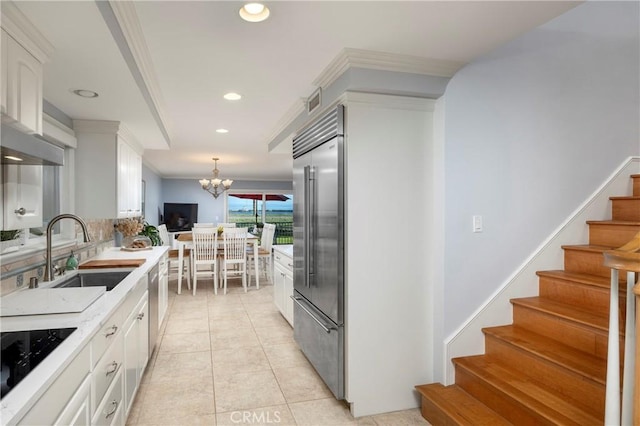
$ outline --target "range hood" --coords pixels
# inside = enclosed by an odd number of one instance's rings
[[[64,165],[64,149],[57,146],[47,141],[38,135],[32,135],[23,133],[8,125],[2,123],[1,130],[0,155],[1,155],[0,163],[5,164],[36,165],[49,165],[60,166]],[[12,159],[7,157],[19,158],[21,160]]]

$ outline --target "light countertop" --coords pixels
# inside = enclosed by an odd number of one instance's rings
[[[113,312],[122,304],[128,294],[160,259],[169,247],[163,246],[149,250],[134,252],[122,251],[118,248],[109,248],[90,260],[145,258],[146,262],[134,270],[119,284],[111,291],[105,292],[101,295],[82,312],[41,315],[31,315],[3,317],[0,323],[0,332],[73,327],[78,328],[68,337],[10,392],[0,402],[0,417],[2,425],[15,424],[32,406],[100,329]],[[38,290],[24,289],[19,292],[33,292],[52,287],[78,271],[74,271],[49,282],[42,282]],[[101,268],[101,272],[108,271]]]
[[[293,257],[293,246],[294,245],[291,244],[287,245],[273,245],[273,250],[281,253],[287,256],[292,257]]]

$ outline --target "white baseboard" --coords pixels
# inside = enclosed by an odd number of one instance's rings
[[[468,320],[445,340],[443,359],[446,385],[454,383],[454,367],[451,358],[485,353],[484,338],[481,328],[493,326],[511,324],[513,319],[510,298],[538,296],[538,285],[537,270],[563,269],[563,253],[561,246],[565,244],[586,244],[588,240],[588,229],[587,220],[605,220],[610,218],[610,196],[617,196],[631,194],[631,183],[630,175],[640,173],[640,157],[630,157],[623,162],[597,190],[559,226],[487,300]]]

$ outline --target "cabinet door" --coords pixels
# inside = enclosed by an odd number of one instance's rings
[[[138,327],[138,384],[141,380],[149,357],[149,309],[147,295],[145,295],[143,305],[140,309],[137,317]]]
[[[283,290],[283,300],[284,310],[283,314],[292,327],[293,325],[293,308],[294,310],[293,301],[291,297],[293,294],[293,282],[292,271],[287,271],[283,277],[284,281]]]
[[[139,154],[130,148],[129,157],[129,166],[128,164],[129,176],[128,178],[129,182],[128,189],[129,193],[128,196],[129,214],[133,217],[141,215],[141,158]]]
[[[280,264],[276,262],[274,265],[274,303],[281,313],[284,313],[284,278],[285,274],[284,270]]]
[[[128,187],[130,183],[128,182],[129,174],[129,158],[131,149],[124,140],[118,138],[117,147],[117,214],[118,218],[125,218],[129,216],[129,196]]]
[[[42,166],[28,165],[3,165],[3,229],[7,230],[28,228],[42,226],[42,205],[43,201],[42,176]]]
[[[124,413],[128,412],[133,401],[147,363],[149,351],[148,340],[148,326],[149,328],[147,293],[145,293],[125,327],[124,342],[125,346],[124,375]]]
[[[124,364],[124,394],[125,412],[128,410],[134,398],[136,392],[138,379],[137,375],[138,365],[138,322],[135,315],[125,327],[124,342],[125,347]]]
[[[8,69],[7,63],[8,55],[8,39],[9,35],[3,30],[1,30],[0,64],[1,91],[0,94],[0,113],[6,114],[7,110],[7,87],[8,75],[7,77]]]
[[[54,426],[65,426],[69,425],[76,426],[89,426],[91,422],[90,397],[91,383],[91,377],[87,376],[72,398],[66,406],[54,424]]]
[[[6,116],[18,127],[27,132],[32,133],[42,134],[42,90],[43,68],[41,63],[11,37],[3,33],[6,37],[7,62],[6,67],[7,84],[6,91]]]

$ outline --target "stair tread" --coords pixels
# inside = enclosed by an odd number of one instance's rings
[[[601,224],[604,225],[628,226],[638,226],[640,225],[640,221],[635,221],[615,220],[587,220],[586,223],[590,225],[594,224],[595,225]]]
[[[608,198],[611,200],[640,200],[640,196],[612,196]]]
[[[510,300],[512,304],[524,306],[544,312],[603,331],[608,333],[608,312],[603,314],[595,311],[585,311],[574,306],[563,303],[553,301],[553,300],[540,297],[530,297],[528,298],[519,298]]]
[[[605,251],[610,250],[615,247],[598,245],[584,244],[580,244],[578,245],[561,245],[562,249],[570,249],[582,251],[597,252],[601,252]]]
[[[606,277],[576,272],[561,270],[548,270],[546,271],[537,271],[536,274],[540,277],[546,277],[560,279],[579,283],[608,289],[610,288],[610,277]],[[626,278],[622,277],[618,280],[621,282],[626,282]],[[624,288],[621,288],[619,292],[624,293]]]
[[[603,419],[596,418],[565,399],[547,390],[524,374],[514,370],[503,368],[488,357],[483,355],[458,358],[453,360],[457,368],[462,367],[492,386],[509,396],[514,400],[554,424],[575,425],[601,425]]]
[[[561,366],[580,375],[588,378],[602,385],[606,384],[606,360],[597,357],[536,333],[530,331],[524,328],[510,325],[502,326],[483,328],[484,333],[498,338],[548,361]]]
[[[470,395],[457,385],[445,386],[439,383],[435,383],[424,385],[416,386],[416,390],[424,397],[433,402],[441,411],[458,424],[463,425],[512,425],[507,420],[500,416],[494,411]]]

